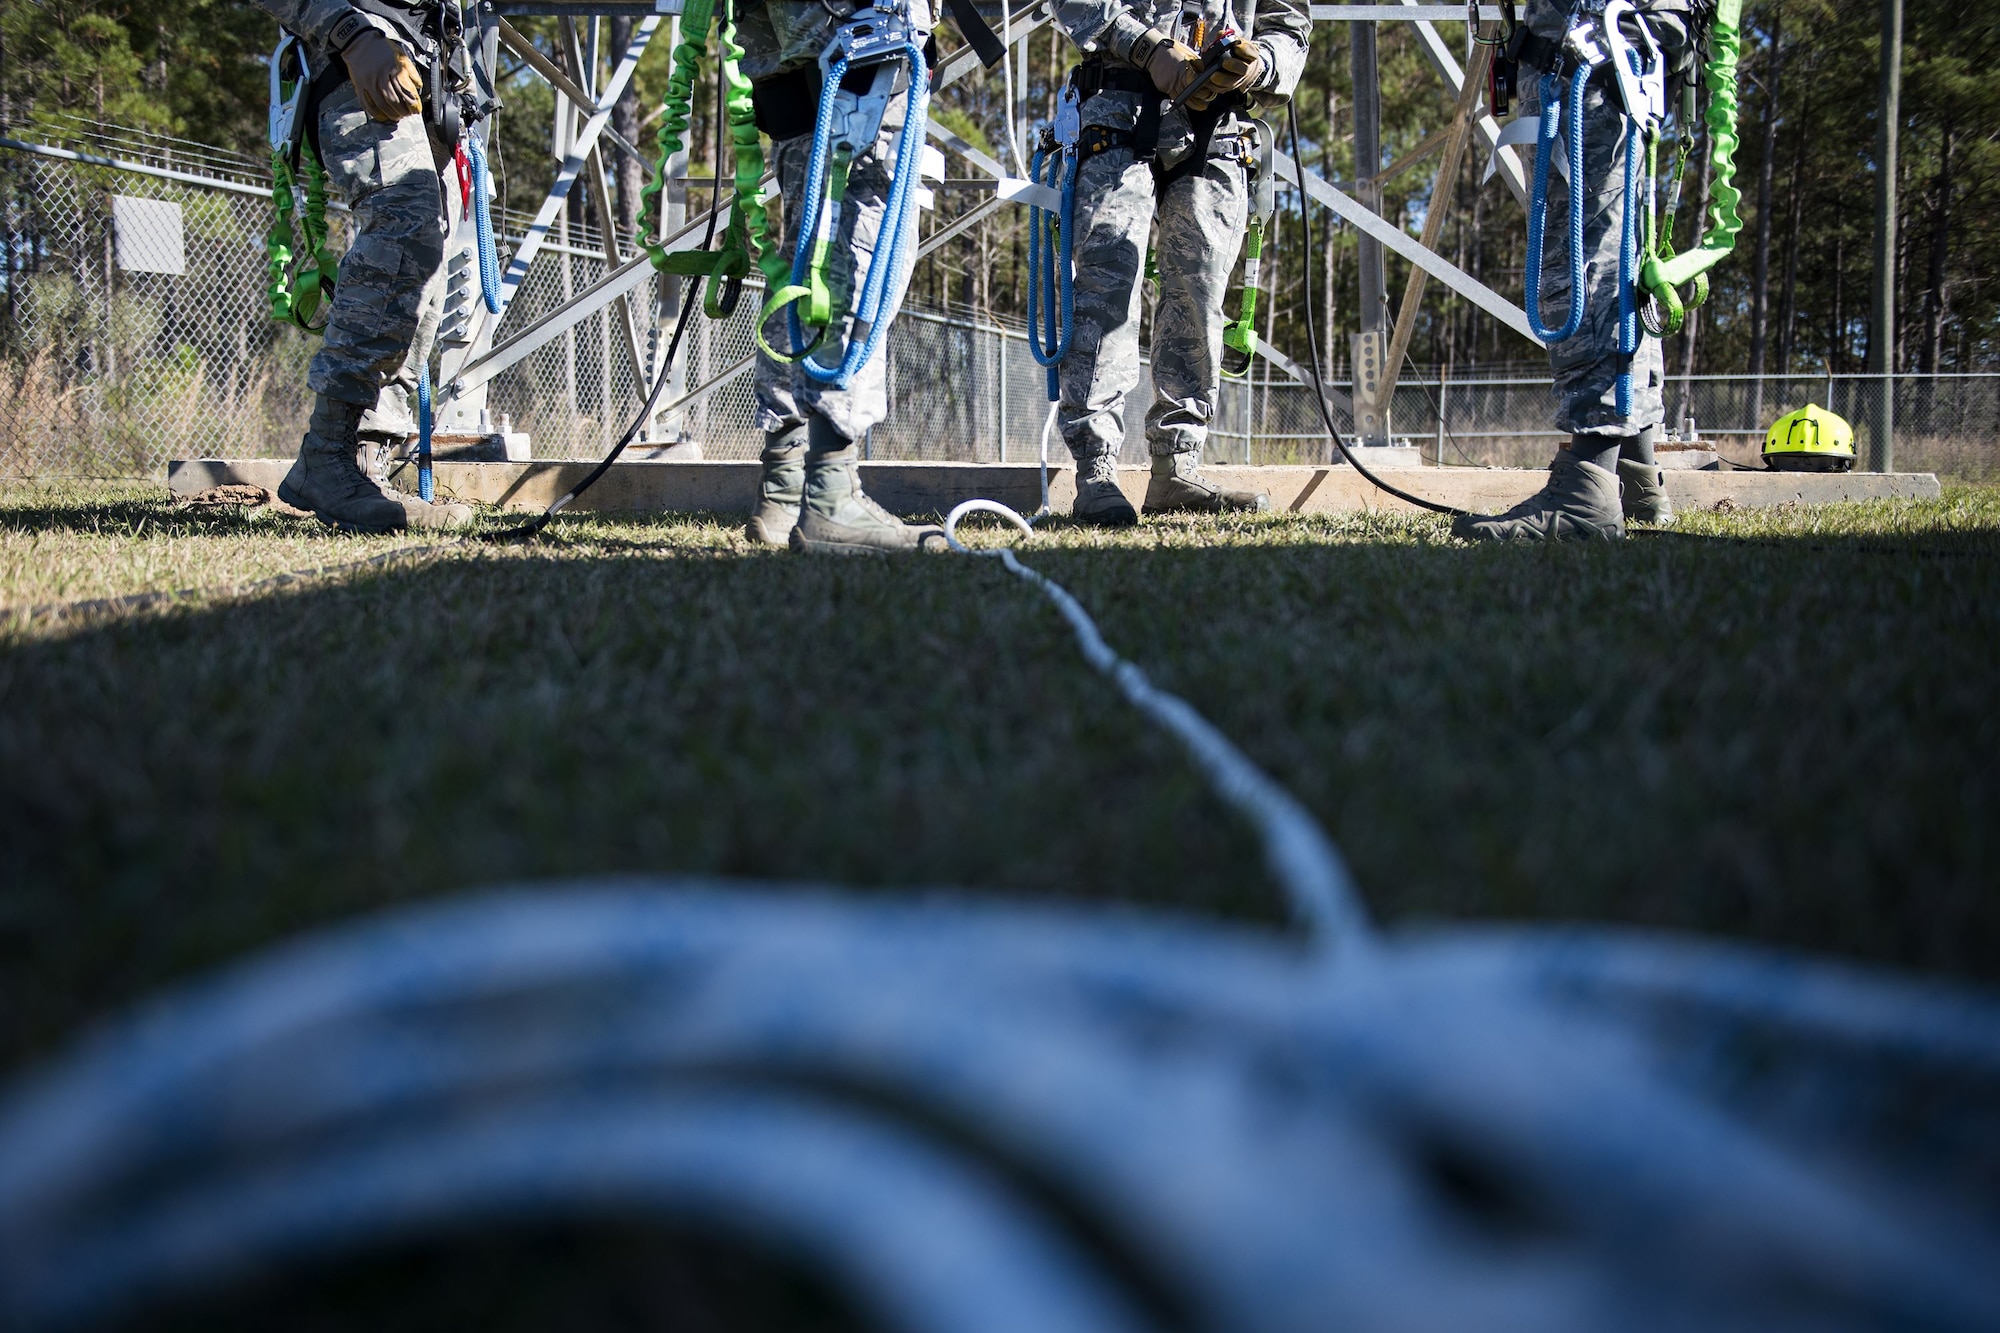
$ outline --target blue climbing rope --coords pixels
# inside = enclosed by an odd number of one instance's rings
[[[417,393],[419,434],[418,453],[418,486],[420,499],[428,503],[434,498],[434,482],[432,461],[433,410],[430,367],[427,356],[420,368]]]
[[[928,109],[929,71],[920,44],[907,40],[900,50],[909,67],[907,117],[900,133],[889,195],[866,279],[850,313],[853,319],[869,327],[861,340],[849,340],[837,365],[827,366],[806,355],[798,362],[805,373],[817,382],[844,389],[875,354],[900,304],[907,273],[909,242],[914,232],[914,211]],[[850,61],[844,50],[825,73],[801,208],[791,278],[793,288],[810,288],[817,253],[816,236],[826,193],[827,152],[833,137],[833,117]],[[789,334],[794,348],[806,344],[796,299],[786,306]]]
[[[1617,336],[1619,364],[1615,393],[1615,411],[1621,420],[1628,420],[1632,413],[1632,360],[1640,347],[1640,326],[1637,283],[1639,274],[1639,171],[1637,161],[1643,149],[1643,136],[1638,120],[1628,118],[1623,183],[1623,224],[1619,257],[1619,302]]]
[[[472,174],[472,209],[482,298],[488,311],[497,315],[501,310],[501,277],[490,212],[488,164],[481,136],[475,133],[467,135],[467,152]]]
[[[1571,338],[1581,326],[1585,311],[1584,238],[1585,213],[1583,111],[1590,67],[1579,68],[1571,77],[1566,101],[1559,99],[1560,81],[1555,73],[1545,75],[1540,84],[1541,104],[1533,189],[1529,211],[1529,232],[1525,279],[1525,310],[1532,332],[1547,344]],[[1543,325],[1540,304],[1551,151],[1565,128],[1569,171],[1570,307],[1560,329]]]
[[[1073,153],[1055,145],[1051,135],[1037,149],[1030,163],[1030,180],[1058,191],[1061,203],[1058,213],[1032,207],[1029,234],[1029,276],[1027,321],[1030,350],[1037,364],[1046,368],[1049,401],[1057,401],[1060,393],[1057,365],[1067,353],[1072,336],[1074,310],[1073,261],[1076,166]]]

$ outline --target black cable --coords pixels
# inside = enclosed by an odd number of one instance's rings
[[[671,377],[672,365],[700,294],[703,278],[698,275],[692,279],[658,375],[639,413],[614,446],[586,477],[549,505],[545,511],[525,523],[480,536],[480,540],[497,543],[531,539],[541,533],[558,513],[600,480],[650,420]]]
[[[1303,302],[1309,350],[1308,364],[1316,391],[1315,396],[1323,422],[1333,443],[1346,462],[1378,489],[1419,508],[1443,515],[1458,517],[1469,511],[1416,496],[1385,482],[1359,460],[1349,446],[1334,422],[1320,368],[1322,357],[1311,303],[1313,243],[1309,220],[1310,200],[1305,193],[1295,105],[1288,101],[1287,108],[1291,154],[1295,170],[1299,175],[1300,192],[1299,225],[1303,255],[1305,291],[1307,295]]]
[[[691,277],[672,335],[654,382],[637,416],[612,448],[584,478],[549,505],[543,513],[525,523],[480,536],[479,540],[495,543],[529,540],[539,535],[561,511],[598,482],[651,420],[671,375],[674,362],[700,297],[705,275]],[[726,111],[727,84],[722,60],[717,61],[716,137],[715,178],[707,226],[700,249],[707,250],[713,243],[719,217],[720,166],[726,143],[727,118]]]

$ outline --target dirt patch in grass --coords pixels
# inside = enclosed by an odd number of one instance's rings
[[[284,569],[380,554],[409,539],[344,539],[299,522],[178,512],[155,494],[43,488],[0,495],[0,605],[191,587],[171,609],[0,627],[0,1066],[11,1065],[109,1007],[282,935],[385,904],[509,880],[619,872],[698,871],[910,890],[940,885],[1281,919],[1253,842],[1177,755],[1084,666],[1047,604],[984,560],[813,561],[749,550],[724,521],[565,519],[553,541],[522,548],[464,547],[245,596],[230,590]],[[2000,799],[1992,644],[2000,639],[2000,500],[1958,490],[1940,502],[1694,516],[1685,536],[1641,536],[1616,549],[1496,550],[1459,546],[1436,520],[1377,516],[1171,520],[1116,534],[1053,526],[1029,557],[1076,592],[1117,647],[1197,705],[1320,815],[1384,919],[1579,917],[1720,931],[1987,979],[2000,978]]]

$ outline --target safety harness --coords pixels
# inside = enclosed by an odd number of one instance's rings
[[[1624,224],[1620,240],[1617,411],[1631,414],[1630,358],[1638,352],[1641,326],[1657,337],[1680,330],[1688,310],[1707,300],[1707,270],[1731,252],[1741,225],[1733,180],[1737,106],[1735,88],[1741,0],[1717,0],[1708,18],[1703,76],[1709,95],[1706,117],[1714,172],[1710,221],[1701,245],[1684,255],[1674,253],[1674,227],[1696,132],[1694,82],[1684,78],[1678,120],[1679,141],[1662,211],[1657,208],[1660,144],[1668,120],[1670,68],[1649,25],[1630,0],[1609,0],[1599,18],[1577,17],[1563,42],[1554,43],[1515,23],[1509,3],[1505,58],[1496,62],[1492,91],[1496,109],[1503,110],[1523,62],[1542,71],[1525,279],[1525,308],[1532,331],[1546,343],[1568,339],[1581,328],[1585,314],[1583,113],[1588,84],[1603,75],[1617,88],[1625,119]],[[1568,163],[1570,307],[1559,327],[1544,322],[1540,305],[1550,165],[1559,142]]]
[[[1093,125],[1077,131],[1066,180],[1065,211],[1072,214],[1075,179],[1089,158],[1114,149],[1129,149],[1137,161],[1151,163],[1157,198],[1177,181],[1206,167],[1217,127],[1227,115],[1248,111],[1249,99],[1241,93],[1226,94],[1202,110],[1187,110],[1193,141],[1188,153],[1172,167],[1159,166],[1158,151],[1164,104],[1146,72],[1093,58],[1078,65],[1066,86],[1054,131],[1059,134],[1065,129],[1063,107],[1074,105],[1079,120],[1081,104],[1105,90],[1135,92],[1141,99],[1133,128]],[[1272,164],[1273,135],[1267,125],[1253,121],[1255,145],[1244,160],[1256,176],[1246,249],[1244,289],[1238,319],[1225,326],[1224,375],[1234,379],[1246,374],[1256,349],[1254,322],[1260,288],[1263,236],[1274,211]],[[1208,46],[1212,69],[1236,34],[1224,28]],[[1142,280],[1158,282],[1157,257],[1149,246]],[[1053,360],[1045,360],[1037,348],[1037,362],[1050,367],[1050,398],[1057,398]],[[1036,320],[1034,283],[1031,276],[1029,321],[1032,331]],[[1067,349],[1069,306],[1064,307],[1063,348]],[[1062,269],[1066,284],[1070,261],[1065,248]],[[1241,362],[1233,361],[1230,352],[1241,354]],[[1194,91],[1192,87],[1182,95],[1182,102]],[[1031,249],[1031,275],[1036,272]]]
[[[820,58],[821,88],[789,280],[771,291],[759,316],[758,345],[779,361],[797,364],[810,379],[844,389],[876,353],[900,304],[916,229],[921,164],[928,114],[930,75],[924,51],[930,23],[922,0],[885,0],[884,4],[860,11],[836,29]],[[894,95],[907,88],[905,122],[897,136],[897,152],[876,245],[849,310],[836,308],[826,274],[854,162],[873,148]],[[866,331],[849,337],[836,363],[815,355],[829,333],[849,317]],[[763,332],[770,318],[784,313],[790,348],[773,348]]]
[[[760,313],[755,337],[762,351],[783,363],[798,363],[814,380],[844,388],[877,351],[901,301],[915,222],[930,86],[926,52],[931,20],[923,0],[882,0],[841,20],[820,56],[817,68],[782,73],[755,89],[739,70],[742,54],[727,0],[718,17],[712,0],[689,0],[683,14],[683,39],[676,49],[659,131],[660,169],[643,193],[641,245],[658,271],[712,278],[703,305],[710,318],[725,318],[737,307],[742,283],[753,267],[763,274],[769,295]],[[691,120],[692,95],[712,18],[718,19],[724,113],[734,152],[734,190],[729,228],[719,249],[670,252],[652,234],[665,232],[661,203],[669,160],[680,151]],[[853,163],[874,147],[893,96],[907,88],[909,96],[879,241],[852,309],[836,309],[826,274]],[[766,170],[759,129],[780,140],[812,129],[813,141],[793,260],[788,265],[770,239],[761,189]],[[963,33],[988,67],[1004,57],[1005,48],[967,0],[945,0]],[[849,340],[836,364],[813,358],[829,332],[850,317],[867,331]],[[770,319],[783,312],[791,347],[773,347],[765,334]],[[810,123],[796,117],[796,107],[810,98],[818,112]]]

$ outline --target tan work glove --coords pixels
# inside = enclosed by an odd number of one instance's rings
[[[1159,92],[1170,99],[1178,97],[1201,71],[1202,63],[1198,52],[1178,39],[1160,40],[1146,56],[1144,66],[1145,71]]]
[[[1219,68],[1202,88],[1189,99],[1188,106],[1195,111],[1205,110],[1217,99],[1227,94],[1254,87],[1266,74],[1266,65],[1259,46],[1255,42],[1239,37],[1230,42],[1221,55]]]
[[[416,66],[403,49],[372,27],[361,32],[341,53],[364,110],[375,121],[393,123],[422,112],[422,81]]]

